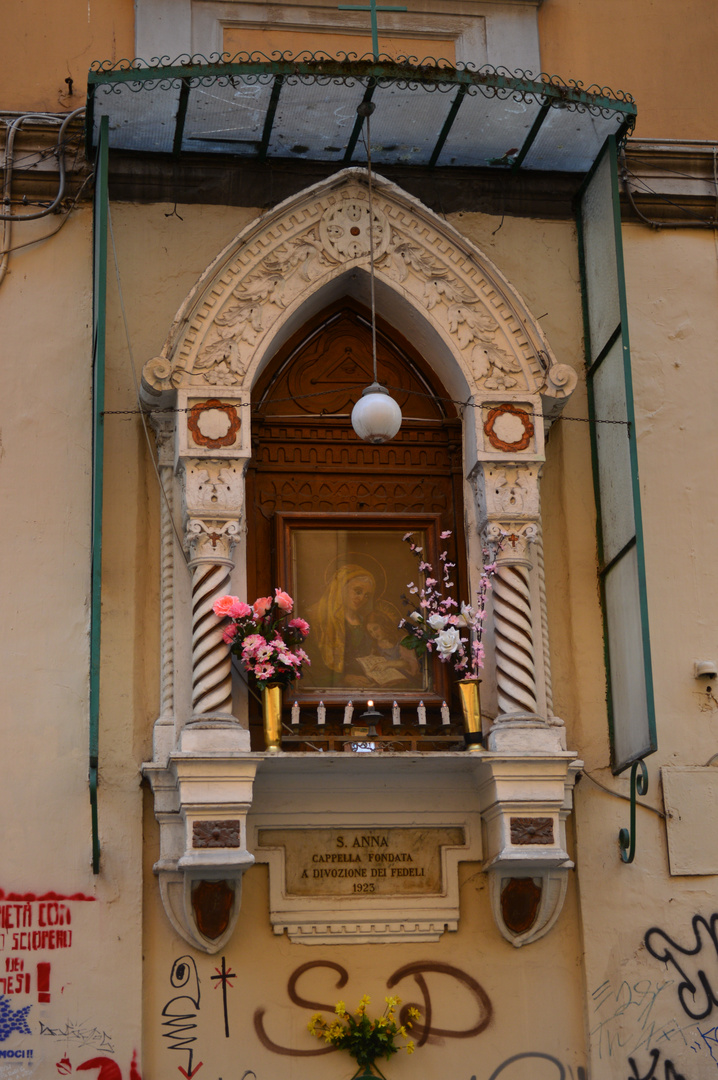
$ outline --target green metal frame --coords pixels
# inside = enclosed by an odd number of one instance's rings
[[[618,774],[657,750],[657,744],[647,601],[644,541],[641,508],[627,304],[621,228],[620,199],[618,184],[618,146],[616,136],[610,136],[584,181],[578,196],[577,222],[579,257],[581,277],[587,388],[591,435],[593,479],[597,513],[597,532],[600,594],[604,632],[604,657],[607,674],[607,702],[613,773]],[[617,759],[615,749],[615,713],[611,687],[611,671],[605,583],[607,574],[632,547],[636,548],[648,730],[648,740],[645,746],[623,761]],[[620,338],[622,349],[633,504],[634,537],[607,562],[604,556],[602,517],[598,465],[597,425],[593,384],[595,376],[605,358]],[[593,359],[592,351],[585,266],[586,254],[581,209],[584,193],[607,154],[610,159],[612,211],[619,303],[619,322],[598,355]]]
[[[593,86],[586,89],[577,81],[565,83],[556,77],[542,74],[535,78],[486,65],[477,71],[467,64],[453,67],[429,57],[420,64],[412,57],[391,58],[387,56],[351,60],[346,53],[342,60],[323,54],[302,53],[297,56],[278,52],[272,60],[260,53],[239,53],[232,57],[227,54],[217,54],[208,60],[203,56],[181,57],[172,64],[157,63],[151,66],[141,59],[96,63],[88,75],[86,134],[88,157],[92,157],[95,95],[98,87],[117,87],[129,83],[134,90],[169,89],[181,82],[180,99],[173,143],[174,157],[180,153],[188,96],[192,86],[236,79],[273,82],[270,104],[261,139],[256,142],[259,160],[266,160],[275,116],[282,88],[290,81],[332,81],[365,84],[370,97],[377,86],[396,85],[426,90],[457,91],[429,158],[429,168],[436,165],[460,107],[467,94],[539,102],[541,109],[518,154],[493,164],[515,170],[520,168],[551,108],[575,109],[600,114],[615,114],[620,121],[616,134],[620,143],[635,126],[636,106],[629,94],[610,95],[605,88]],[[352,159],[360,128],[352,132],[344,159],[345,165]]]
[[[100,873],[100,850],[98,809],[99,719],[101,624],[102,521],[103,501],[105,362],[108,210],[108,165],[109,117],[102,117],[95,161],[95,181],[93,227],[93,441],[90,638],[89,735],[89,774],[92,832],[92,865],[94,874]]]

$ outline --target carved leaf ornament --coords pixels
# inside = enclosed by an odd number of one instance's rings
[[[242,232],[207,270],[176,319],[162,355],[147,362],[142,378],[151,396],[179,387],[250,387],[262,362],[276,347],[275,339],[286,319],[320,289],[327,288],[355,267],[369,272],[369,214],[366,175],[363,169],[348,169],[281,204]],[[498,270],[458,232],[396,186],[376,176],[374,205],[375,273],[385,287],[383,304],[392,293],[408,302],[432,325],[459,364],[471,392],[515,390],[525,396],[541,393],[564,398],[577,379],[572,370],[556,363],[540,330],[523,303]]]

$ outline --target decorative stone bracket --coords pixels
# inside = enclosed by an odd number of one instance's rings
[[[573,866],[566,849],[565,822],[571,809],[573,786],[582,764],[571,752],[558,754],[523,756],[488,754],[481,756],[478,772],[479,804],[484,825],[485,845],[483,869],[489,874],[492,911],[496,924],[504,937],[517,947],[537,940],[549,931],[559,916],[566,893],[568,872]]]
[[[259,759],[241,753],[231,757],[226,754],[204,755],[172,753],[165,768],[150,762],[143,767],[155,795],[155,813],[160,826],[160,858],[154,868],[159,878],[161,896],[166,913],[177,933],[191,945],[207,953],[217,953],[231,937],[239,915],[243,874],[255,861],[247,846],[247,815],[252,803],[254,781]]]

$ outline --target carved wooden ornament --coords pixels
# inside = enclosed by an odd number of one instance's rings
[[[202,935],[213,942],[225,933],[229,925],[235,895],[234,890],[227,881],[212,881],[202,880],[192,888],[192,906],[198,928]]]

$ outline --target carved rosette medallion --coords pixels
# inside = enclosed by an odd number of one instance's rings
[[[211,399],[196,403],[191,409],[188,418],[187,425],[196,445],[211,449],[217,449],[235,444],[241,423],[236,407],[232,404],[215,399]]]
[[[193,824],[192,848],[240,848],[240,822],[238,818],[229,820],[218,820],[196,821]]]
[[[368,255],[370,250],[370,217],[368,199],[358,197],[344,199],[336,206],[330,207],[322,216],[319,226],[319,235],[326,250],[338,260],[352,259]],[[390,227],[386,215],[374,205],[373,217],[374,257],[378,260],[388,249],[391,236]]]
[[[518,845],[550,845],[554,843],[553,819],[549,817],[510,817],[510,834],[512,843]]]
[[[523,451],[530,446],[534,435],[534,426],[527,411],[511,403],[505,402],[490,410],[487,419],[484,424],[484,431],[493,449],[508,453]]]

